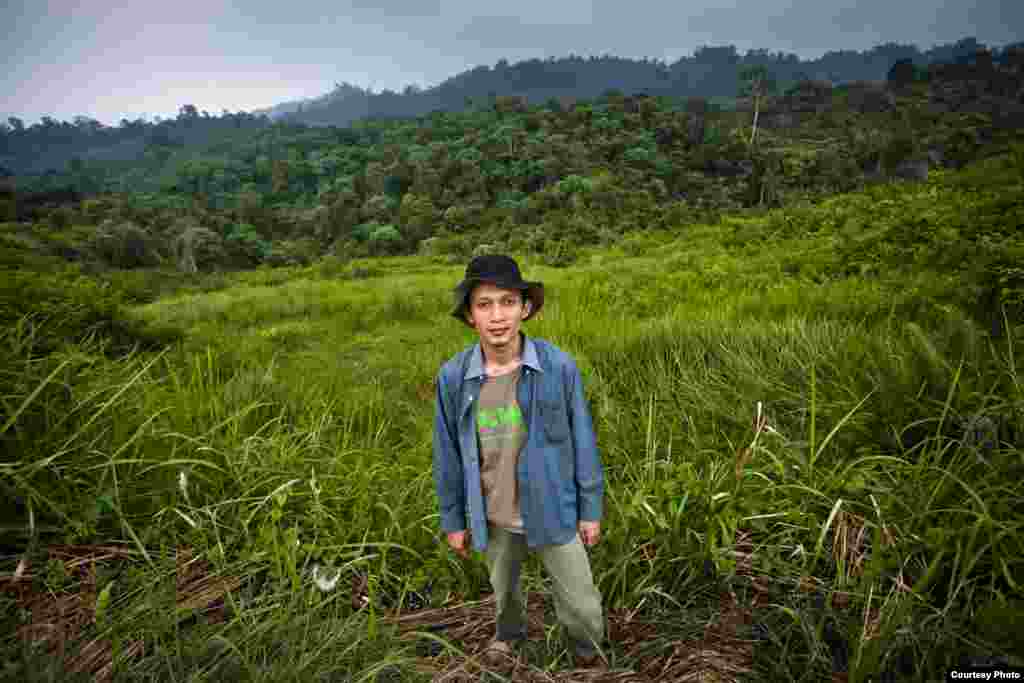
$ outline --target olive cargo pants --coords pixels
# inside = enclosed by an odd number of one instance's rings
[[[556,615],[566,634],[576,656],[589,657],[598,653],[598,648],[603,647],[604,621],[600,593],[594,584],[586,548],[577,534],[570,543],[558,546],[546,546],[536,550],[548,574],[552,578]],[[526,639],[526,611],[520,584],[520,567],[529,550],[524,535],[513,533],[489,523],[486,558],[496,602],[496,639],[503,641],[520,641]]]

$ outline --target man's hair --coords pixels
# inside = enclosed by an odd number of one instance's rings
[[[476,285],[466,293],[465,302],[465,312],[470,312],[472,308],[472,296],[478,285]],[[512,289],[519,294],[522,300],[520,304],[524,305],[529,302],[532,306],[532,300],[527,290]]]
[[[509,290],[519,294],[524,303],[531,300],[527,289],[510,288]],[[472,296],[480,285],[482,283],[476,283],[466,294],[466,304],[468,305],[472,303]]]

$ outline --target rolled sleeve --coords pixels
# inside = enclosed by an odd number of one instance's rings
[[[447,389],[443,371],[436,378],[435,414],[433,436],[433,475],[439,503],[440,521],[442,530],[447,533],[466,530],[465,486],[463,468],[457,439],[449,417],[451,412],[446,404],[445,398]]]
[[[578,516],[581,521],[599,521],[602,516],[603,490],[604,486],[603,471],[590,412],[584,393],[583,381],[576,363],[572,362],[568,367],[569,375],[569,416],[574,450],[575,480],[577,490]]]

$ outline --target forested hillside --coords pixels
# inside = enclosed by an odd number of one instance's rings
[[[971,37],[952,44],[939,45],[924,52],[915,46],[888,43],[863,51],[848,50],[830,51],[816,59],[804,60],[795,55],[752,49],[741,55],[733,45],[698,48],[693,54],[669,63],[649,59],[637,60],[612,56],[533,59],[510,63],[502,59],[491,67],[484,65],[468,70],[427,89],[411,84],[400,93],[384,90],[378,94],[348,83],[338,84],[334,91],[318,98],[255,111],[282,120],[318,125],[344,125],[364,117],[389,118],[419,116],[437,110],[458,111],[475,103],[491,104],[497,96],[515,96],[530,104],[542,104],[552,99],[565,105],[577,99],[596,99],[609,89],[666,97],[703,97],[728,103],[736,96],[744,69],[763,67],[773,74],[782,88],[807,80],[825,81],[835,85],[859,81],[882,81],[896,62],[906,62],[923,69],[929,65],[971,60],[986,47]],[[1016,46],[992,49],[990,57],[1001,62]]]
[[[758,215],[772,208],[797,208],[829,196],[895,180],[924,180],[934,173],[1019,148],[1022,118],[1012,115],[1024,92],[1024,73],[1019,59],[1004,65],[987,61],[891,71],[888,83],[838,87],[808,80],[778,96],[742,100],[737,111],[715,111],[702,97],[682,100],[610,93],[564,110],[501,98],[491,108],[398,121],[364,121],[345,129],[276,124],[252,130],[235,129],[239,137],[196,148],[151,143],[143,164],[81,163],[74,172],[33,178],[6,176],[0,211],[7,219],[0,234],[0,260],[7,270],[71,269],[94,275],[140,273],[128,299],[145,301],[186,282],[192,273],[310,264],[324,258],[344,263],[358,257],[427,254],[463,261],[475,253],[494,249],[523,250],[556,267],[574,263],[581,247],[616,245],[636,233],[661,229],[684,231],[689,224],[713,224],[728,216]],[[1022,282],[1002,230],[949,218],[991,257],[963,273],[970,283],[969,306],[985,324],[993,324],[1000,302],[1018,306]],[[5,321],[12,322],[38,302],[20,291],[21,276],[7,279]],[[917,227],[910,215],[886,239],[908,230],[941,251],[945,226]]]
[[[425,116],[440,111],[452,113],[492,107],[497,97],[513,97],[525,105],[545,105],[551,108],[571,108],[576,100],[595,100],[611,90],[674,99],[696,97],[708,98],[714,106],[732,106],[745,70],[760,67],[771,73],[781,92],[803,81],[823,81],[835,86],[862,81],[883,81],[897,62],[923,70],[934,64],[989,60],[1004,65],[1011,61],[1020,44],[990,49],[971,37],[923,51],[912,45],[884,44],[865,51],[829,51],[817,59],[804,60],[794,55],[752,49],[741,56],[734,46],[702,47],[672,63],[607,56],[534,59],[511,63],[506,60],[464,71],[428,89],[411,83],[400,94],[389,90],[378,92],[341,82],[332,92],[304,101],[283,103],[267,109],[214,115],[191,104],[182,105],[177,118],[161,121],[121,120],[117,126],[107,126],[88,116],[77,116],[71,123],[47,117],[32,125],[15,117],[0,123],[0,167],[16,175],[79,173],[83,164],[95,166],[101,162],[130,162],[131,167],[166,156],[166,148],[185,148],[244,140],[247,132],[260,130],[273,120],[319,126],[345,126],[366,118],[389,119]],[[148,171],[126,181],[128,187],[150,175]],[[87,189],[95,192],[106,186],[103,182]]]
[[[207,146],[182,142],[203,119],[190,110],[173,125],[162,124],[140,163],[81,161],[66,173],[33,177],[7,176],[15,194],[0,202],[0,212],[8,221],[5,244],[38,256],[113,268],[168,266],[186,271],[307,263],[322,256],[396,255],[436,250],[465,258],[476,244],[503,244],[515,238],[558,263],[570,263],[574,247],[611,243],[632,231],[711,220],[723,213],[783,206],[893,178],[924,179],[932,168],[957,168],[972,160],[1002,150],[1020,134],[1024,78],[1019,51],[1003,64],[988,61],[891,70],[889,82],[833,87],[807,80],[775,96],[741,99],[736,111],[718,111],[701,98],[680,99],[609,93],[568,107],[526,106],[513,97],[499,97],[491,107],[394,121],[364,121],[345,128],[260,123],[259,119],[235,116]],[[759,131],[753,134],[755,107]]]

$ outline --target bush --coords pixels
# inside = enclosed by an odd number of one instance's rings
[[[16,205],[13,199],[8,199],[0,199],[0,222],[12,222],[17,220],[17,216]]]
[[[35,353],[46,354],[57,350],[67,343],[79,343],[94,334],[111,342],[108,351],[116,354],[128,351],[134,343],[140,343],[144,349],[154,349],[180,338],[180,331],[160,329],[144,330],[141,324],[122,316],[120,310],[124,295],[109,283],[85,276],[77,267],[67,266],[62,269],[46,272],[31,272],[23,270],[8,270],[0,273],[0,327],[11,329],[28,316],[45,334],[36,334],[34,339]]]
[[[377,225],[369,235],[369,244],[372,255],[392,255],[400,253],[403,249],[403,237],[394,225],[388,224],[386,225]]]
[[[108,264],[117,268],[134,268],[155,266],[162,262],[158,252],[156,240],[146,231],[137,225],[128,221],[116,222],[108,219],[97,229],[89,245],[93,252]]]
[[[101,199],[86,199],[81,202],[81,213],[88,219],[92,221],[98,221],[108,214],[112,207],[111,202]]]
[[[313,268],[318,277],[328,279],[342,277],[346,272],[349,260],[341,255],[328,254],[317,261],[313,266]]]
[[[275,242],[267,259],[267,263],[273,266],[291,266],[298,265],[305,266],[310,264],[320,255],[320,247],[316,240],[309,238],[305,238],[297,240],[284,240]]]
[[[196,225],[187,225],[176,238],[174,244],[174,255],[178,268],[184,272],[194,273],[200,270],[210,270],[219,265],[223,265],[227,259],[228,253],[224,241],[221,236],[206,228]]]
[[[478,256],[499,253],[498,249],[495,245],[491,244],[479,244],[473,251],[471,255],[474,258]]]
[[[540,251],[540,262],[546,266],[555,267],[566,267],[570,266],[578,261],[579,255],[578,250],[567,240],[551,238],[544,241]]]
[[[430,256],[436,256],[440,254],[438,246],[440,238],[436,237],[430,237],[419,242],[417,250],[421,255]]]
[[[449,260],[456,261],[463,261],[472,258],[472,252],[475,246],[475,241],[471,236],[461,235],[455,235],[448,233],[443,233],[434,237],[428,248],[431,255],[450,257]]]
[[[882,152],[881,159],[883,167],[886,173],[892,173],[895,168],[901,163],[910,159],[916,152],[914,139],[909,135],[900,135],[893,138],[884,148]]]
[[[263,239],[252,224],[243,222],[231,225],[228,229],[223,244],[225,253],[223,261],[225,265],[233,267],[251,267],[257,265],[272,255],[271,243]]]

